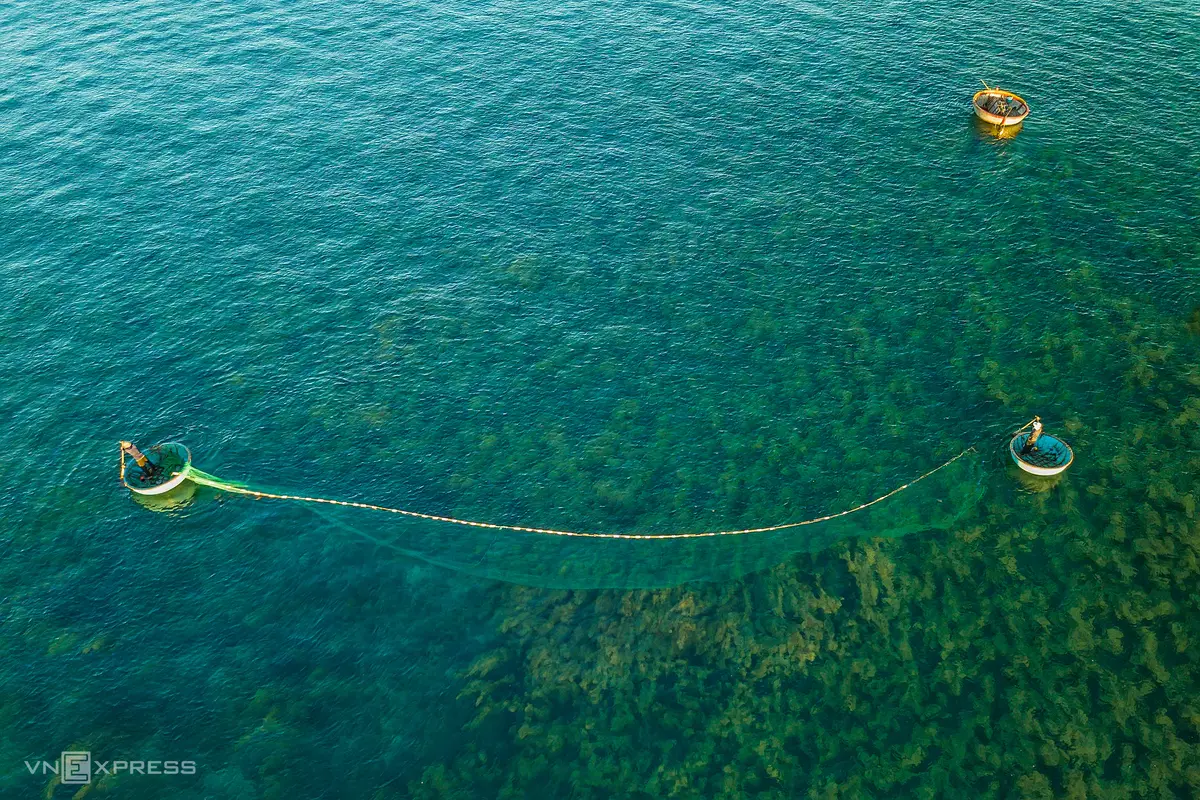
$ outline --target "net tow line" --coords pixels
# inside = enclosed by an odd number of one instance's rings
[[[196,483],[232,493],[262,499],[287,500],[379,511],[420,519],[471,527],[569,537],[630,540],[707,538],[772,532],[820,523],[852,514],[884,501],[905,490],[976,450],[972,445],[944,463],[881,496],[846,510],[806,520],[764,527],[720,531],[654,534],[581,532],[474,521],[424,513],[366,503],[297,495],[272,493],[229,484],[195,472],[189,474],[189,479]]]

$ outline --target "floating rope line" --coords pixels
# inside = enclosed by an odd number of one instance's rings
[[[846,510],[811,519],[764,527],[708,532],[661,534],[610,533],[580,532],[473,521],[400,509],[365,503],[296,495],[270,493],[225,482],[194,469],[189,470],[188,478],[195,483],[236,494],[266,499],[287,500],[379,511],[420,519],[478,528],[542,534],[567,537],[634,540],[663,539],[690,539],[772,532],[820,523],[855,513],[888,499],[952,464],[976,449],[972,446],[935,468],[879,497]]]

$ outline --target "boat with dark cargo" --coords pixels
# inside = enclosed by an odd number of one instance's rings
[[[972,102],[975,114],[983,121],[1003,128],[1018,125],[1024,121],[1030,112],[1029,104],[1022,98],[1014,93],[998,88],[987,87],[985,82],[986,88],[975,93]]]
[[[133,442],[121,441],[120,445],[121,453],[121,481],[130,490],[141,495],[162,495],[181,485],[188,478],[191,467],[191,454],[187,447],[179,443],[167,442],[150,447],[143,453]],[[127,465],[126,456],[132,459],[132,463]]]

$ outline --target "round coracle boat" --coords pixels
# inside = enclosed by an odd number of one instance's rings
[[[976,116],[988,123],[1002,127],[1018,125],[1029,115],[1030,108],[1027,102],[1016,94],[997,88],[987,88],[974,94],[972,103]]]
[[[165,494],[186,481],[191,468],[191,455],[187,447],[179,443],[167,442],[149,448],[144,452],[148,465],[145,469],[135,461],[125,466],[123,461],[122,481],[126,487],[137,494],[150,496]]]
[[[1034,448],[1028,454],[1022,451],[1031,434],[1027,432],[1016,435],[1011,441],[1009,450],[1014,460],[1023,471],[1040,476],[1052,476],[1064,472],[1073,461],[1074,453],[1067,443],[1051,435],[1043,433],[1037,440]]]

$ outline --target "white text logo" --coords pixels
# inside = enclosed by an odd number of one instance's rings
[[[119,760],[105,761],[93,760],[90,751],[64,751],[56,762],[38,761],[25,761],[25,766],[30,774],[57,775],[63,785],[90,784],[94,776],[115,775],[122,773],[144,775],[195,775],[197,771],[196,762],[192,760]]]

